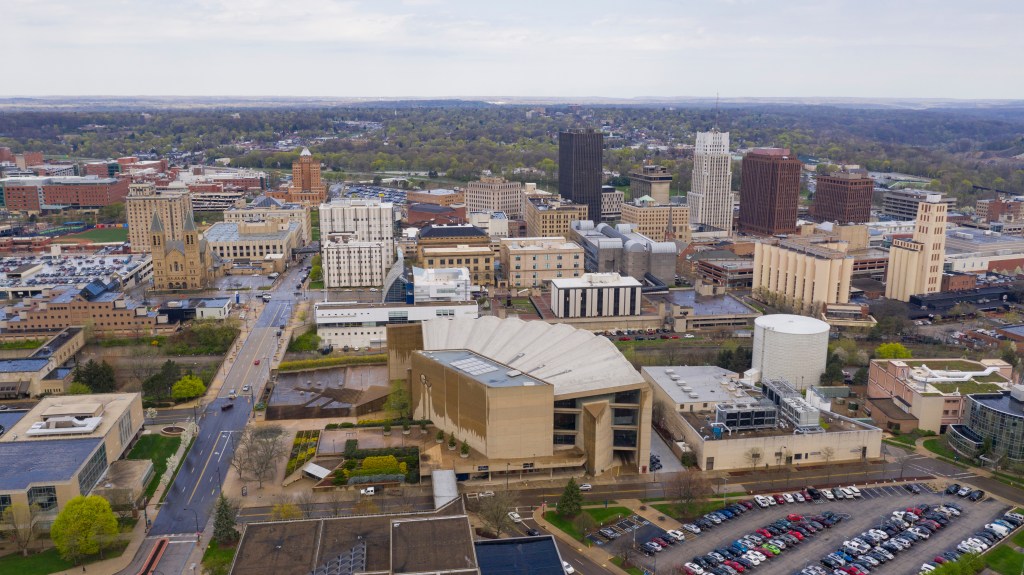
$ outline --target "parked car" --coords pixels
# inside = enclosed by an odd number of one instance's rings
[[[522,523],[522,519],[520,515],[516,512],[514,511],[510,511],[512,512],[508,512],[507,516],[515,523]]]

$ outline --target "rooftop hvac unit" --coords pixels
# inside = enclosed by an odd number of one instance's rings
[[[689,393],[689,397],[695,399],[699,397],[699,394],[690,392],[692,393]]]
[[[674,373],[674,369],[670,368],[667,368],[663,371],[667,374],[672,374]]]
[[[676,381],[680,381],[681,379],[681,377],[677,375],[671,375],[670,378],[671,380]]]
[[[688,392],[692,392],[693,390],[694,389],[690,386],[688,386],[684,385],[683,387],[682,385],[682,390]]]

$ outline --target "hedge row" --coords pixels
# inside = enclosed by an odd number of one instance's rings
[[[368,419],[364,420],[360,420],[356,423],[348,422],[326,424],[325,429],[329,430],[338,429],[344,429],[368,427],[381,427],[388,423],[394,427],[402,427],[404,423],[408,423],[410,427],[431,424],[431,420],[414,420],[394,419],[390,420],[384,419]]]
[[[379,364],[386,363],[388,358],[386,354],[375,354],[371,355],[357,356],[333,357],[287,361],[281,362],[278,368],[279,372],[299,371],[349,365],[356,365]]]

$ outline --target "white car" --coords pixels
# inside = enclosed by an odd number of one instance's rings
[[[935,567],[929,564],[925,563],[923,564],[922,564],[920,568],[920,572],[923,573],[930,572],[935,570]]]
[[[563,560],[562,563],[564,571],[567,575],[571,575],[575,573],[575,569],[567,562]]]
[[[703,568],[698,565],[694,563],[685,563],[685,567],[689,569],[698,575],[703,575],[705,572]]]
[[[666,533],[677,541],[685,541],[685,534],[677,530],[667,530]]]
[[[835,496],[833,493],[830,489],[824,489],[820,491],[821,493],[826,499],[831,500],[835,500]]]
[[[847,489],[848,489],[853,493],[854,497],[858,497],[856,498],[862,497],[862,494],[860,490],[856,487],[851,485],[846,488]]]
[[[793,498],[798,502],[805,502],[805,498],[803,496],[800,492],[797,492],[793,493]]]
[[[512,511],[513,512],[508,512],[508,517],[515,523],[522,523],[522,519],[520,515],[516,512]]]
[[[591,484],[587,483],[584,483],[579,485],[579,490],[582,492],[587,492],[592,490],[593,488]]]
[[[792,494],[788,493],[783,493],[785,494],[782,494],[783,499],[788,503],[793,503],[796,501],[795,500]]]
[[[683,524],[682,527],[686,530],[694,534],[698,534],[701,533],[701,529],[697,526],[693,524],[687,523],[688,524]]]
[[[742,556],[749,561],[754,565],[756,566],[760,564],[760,560],[753,554],[749,552],[748,552]]]

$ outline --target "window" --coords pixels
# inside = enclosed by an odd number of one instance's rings
[[[0,495],[0,518],[5,511],[11,504],[11,495]]]
[[[84,495],[90,492],[95,485],[106,470],[108,465],[105,444],[101,443],[99,448],[86,464],[79,475],[79,484],[80,492]]]
[[[38,505],[42,511],[51,511],[56,510],[57,502],[56,490],[54,486],[37,486],[29,489],[28,496],[29,505]]]
[[[132,429],[131,413],[129,409],[119,421],[119,434],[122,450],[129,443],[133,434]]]

